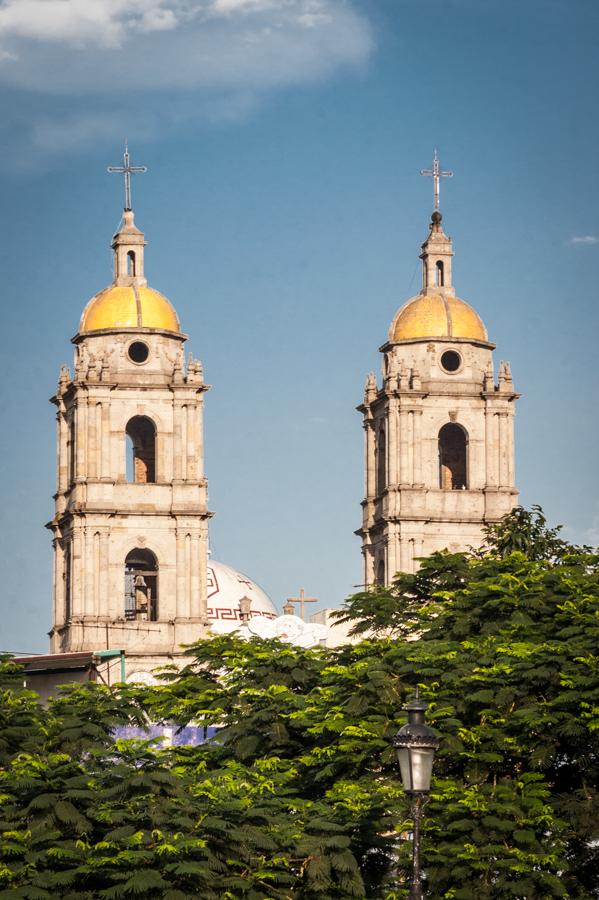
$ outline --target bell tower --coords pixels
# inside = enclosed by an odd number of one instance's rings
[[[443,232],[441,212],[435,208],[421,254],[423,277],[422,290],[399,310],[391,325],[388,339],[380,349],[383,355],[382,384],[372,374],[368,376],[361,411],[365,436],[365,492],[362,527],[356,532],[362,539],[365,585],[391,583],[397,571],[414,572],[418,558],[444,548],[457,551],[480,545],[483,525],[496,522],[517,503],[518,493],[515,486],[513,422],[517,398],[508,362],[501,362],[495,378],[493,349],[483,322],[473,308],[456,296],[452,281],[453,241]],[[444,174],[437,171],[435,206],[438,201],[438,176]]]
[[[125,207],[121,227],[113,237],[114,281],[87,303],[75,338],[74,375],[63,366],[53,401],[57,410],[57,486],[54,517],[48,527],[52,530],[54,551],[54,602],[51,652],[125,649],[128,676],[171,662],[181,655],[180,645],[201,638],[207,631],[206,583],[208,526],[207,487],[203,463],[203,396],[207,390],[200,360],[183,358],[186,335],[181,332],[177,314],[167,298],[147,285],[144,270],[145,237],[135,224],[133,210]]]

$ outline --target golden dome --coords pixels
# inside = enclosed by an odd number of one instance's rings
[[[398,311],[392,323],[388,337],[392,342],[405,340],[433,338],[460,338],[488,342],[488,337],[486,329],[480,317],[469,305],[455,296],[427,293],[411,299]]]
[[[134,285],[111,285],[93,297],[86,306],[81,318],[79,332],[84,333],[106,329],[137,328],[142,327],[180,333],[180,325],[176,312],[165,296],[146,286]]]

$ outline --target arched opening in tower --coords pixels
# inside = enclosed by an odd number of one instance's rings
[[[127,446],[126,477],[129,482],[140,483],[155,483],[156,479],[155,464],[155,453],[156,433],[154,423],[148,418],[144,416],[136,416],[127,423],[126,430]]]
[[[129,251],[127,254],[127,272],[128,276],[135,277],[137,273],[136,270],[136,259],[134,251]]]
[[[129,621],[141,620],[154,621],[158,620],[158,563],[155,554],[150,550],[142,548],[136,548],[127,555],[125,562],[125,619]]]
[[[444,286],[444,265],[443,261],[436,261],[436,286]]]
[[[467,478],[467,459],[468,437],[466,432],[460,425],[453,423],[447,423],[440,429],[438,441],[439,451],[439,468],[440,488],[444,490],[458,490],[467,489],[468,485]]]

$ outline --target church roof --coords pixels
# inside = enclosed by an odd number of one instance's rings
[[[400,309],[393,320],[389,333],[389,340],[393,342],[405,340],[436,338],[460,338],[488,342],[487,331],[482,320],[473,308],[464,301],[447,293],[426,293],[409,299]]]
[[[167,298],[157,291],[146,286],[137,284],[121,285],[113,284],[96,294],[88,303],[82,315],[79,328],[81,334],[106,329],[133,328],[143,327],[180,333],[180,325],[176,312]]]

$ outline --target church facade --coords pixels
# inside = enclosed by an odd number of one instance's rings
[[[245,575],[208,558],[207,482],[204,470],[203,408],[206,385],[201,362],[184,354],[186,340],[175,309],[165,296],[149,287],[144,272],[145,239],[130,207],[129,173],[145,169],[130,167],[127,150],[124,167],[113,168],[125,176],[125,207],[121,225],[112,240],[114,275],[112,283],[93,297],[83,311],[76,336],[74,372],[63,366],[55,396],[57,427],[57,484],[51,529],[54,549],[52,654],[119,654],[126,663],[126,678],[152,679],[152,669],[183,658],[182,646],[212,634],[235,630],[250,617],[276,618],[276,609],[263,591]],[[390,583],[397,571],[414,572],[418,558],[439,549],[460,550],[480,544],[484,525],[496,522],[515,505],[513,417],[517,398],[508,363],[500,363],[496,378],[492,344],[482,321],[473,308],[456,296],[452,281],[453,242],[443,231],[441,214],[436,207],[422,251],[423,289],[397,311],[384,346],[382,383],[369,374],[361,407],[365,436],[365,493],[361,536],[365,586]],[[438,207],[438,165],[435,198]]]
[[[397,572],[414,572],[418,558],[445,548],[453,552],[480,545],[484,525],[498,521],[517,504],[518,493],[515,484],[513,423],[517,398],[508,362],[500,362],[496,378],[493,357],[494,344],[490,342],[483,322],[473,308],[456,296],[452,281],[453,242],[443,231],[441,213],[435,208],[421,254],[423,279],[421,291],[402,306],[391,323],[387,341],[379,348],[383,356],[382,384],[372,374],[368,376],[361,411],[365,436],[365,493],[361,528],[356,532],[362,539],[364,585],[389,584]]]
[[[121,227],[113,239],[114,279],[111,285],[93,297],[83,312],[75,338],[75,364],[73,376],[66,367],[61,370],[57,393],[52,399],[57,409],[57,486],[52,530],[54,551],[54,602],[51,653],[66,653],[119,647],[126,652],[128,672],[148,671],[181,655],[180,645],[197,640],[207,632],[207,565],[208,533],[207,482],[203,467],[203,406],[206,389],[200,360],[183,357],[186,335],[182,333],[177,315],[167,298],[148,286],[144,273],[145,236],[135,225],[133,211],[125,208]]]

